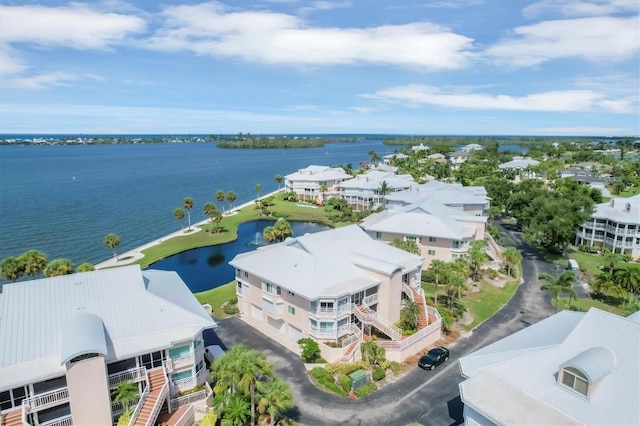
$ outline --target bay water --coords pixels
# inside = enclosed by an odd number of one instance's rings
[[[261,184],[261,195],[277,190],[276,175],[284,176],[313,164],[330,166],[350,163],[355,170],[362,161],[369,161],[368,151],[373,150],[381,157],[396,149],[384,146],[382,140],[366,139],[358,142],[334,143],[318,148],[278,149],[221,149],[214,143],[178,143],[99,145],[14,145],[0,146],[0,259],[21,254],[30,249],[42,250],[49,259],[66,258],[76,265],[85,262],[97,263],[112,256],[112,251],[104,247],[103,238],[113,232],[121,238],[118,252],[122,253],[180,229],[182,224],[173,217],[173,210],[182,206],[184,197],[192,197],[195,203],[191,213],[192,223],[204,220],[203,205],[210,201],[218,204],[215,197],[217,190],[234,191],[237,196],[235,206],[254,200],[257,195],[255,185]]]

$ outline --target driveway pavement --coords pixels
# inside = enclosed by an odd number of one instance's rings
[[[553,265],[547,263],[532,249],[523,243],[519,233],[511,230],[503,230],[507,240],[506,245],[513,245],[520,249],[523,255],[523,281],[512,299],[497,314],[477,327],[467,336],[450,345],[451,355],[449,362],[431,371],[424,371],[416,366],[408,374],[372,395],[362,398],[351,400],[321,391],[310,382],[299,356],[261,334],[237,318],[220,319],[214,332],[205,335],[205,344],[221,343],[228,346],[243,342],[247,347],[260,350],[274,365],[277,374],[286,380],[292,390],[296,407],[290,416],[303,425],[405,425],[415,422],[425,425],[456,425],[464,423],[458,385],[463,379],[460,374],[457,361],[459,357],[485,346],[553,314],[553,309],[550,304],[550,294],[539,289],[538,275],[542,272],[553,272]]]

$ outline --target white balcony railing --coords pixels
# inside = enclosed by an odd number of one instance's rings
[[[173,381],[171,385],[172,389],[172,393],[176,393],[181,392],[192,389],[197,386],[197,380],[194,376],[186,378]]]
[[[109,375],[108,380],[110,388],[116,387],[119,383],[124,381],[129,380],[135,383],[146,380],[146,369],[143,365],[143,367],[138,367],[115,373]]]
[[[206,399],[207,395],[206,390],[202,390],[197,392],[187,395],[172,399],[169,402],[169,411],[175,411],[180,407],[186,405],[192,404],[192,403]]]
[[[376,293],[366,297],[362,300],[362,304],[368,307],[377,303],[378,303],[378,293]]]
[[[123,413],[125,410],[123,405],[122,402],[112,402],[111,405],[112,413],[115,415]],[[137,405],[140,399],[141,395],[139,394],[130,402],[129,407]]]
[[[40,426],[70,426],[73,424],[72,417],[71,415],[67,415],[47,422],[40,423]]]
[[[333,328],[334,329],[322,329],[318,327],[314,326],[309,326],[308,333],[314,337],[321,339],[337,339],[337,329]]]
[[[48,392],[35,395],[32,397],[27,398],[22,401],[22,405],[27,408],[27,411],[32,412],[41,410],[61,404],[69,400],[69,395],[68,388],[64,387]]]

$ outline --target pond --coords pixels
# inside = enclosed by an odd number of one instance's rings
[[[273,225],[275,221],[265,220],[259,220],[241,224],[238,228],[238,238],[234,241],[228,243],[193,249],[168,257],[149,266],[149,269],[176,271],[192,292],[196,293],[218,287],[232,281],[235,277],[234,268],[228,264],[236,255],[253,250],[267,244],[262,237],[265,228]],[[294,237],[330,229],[327,225],[309,222],[289,221]]]

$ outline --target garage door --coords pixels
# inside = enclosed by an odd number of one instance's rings
[[[267,316],[267,324],[272,328],[280,333],[284,334],[285,330],[285,324],[283,320],[271,318],[272,317]]]
[[[252,309],[251,314],[253,319],[255,319],[261,322],[262,320],[262,309],[254,305],[252,305]]]
[[[302,331],[299,329],[290,325],[289,326],[289,336],[292,341],[296,342],[300,339],[304,337]]]

